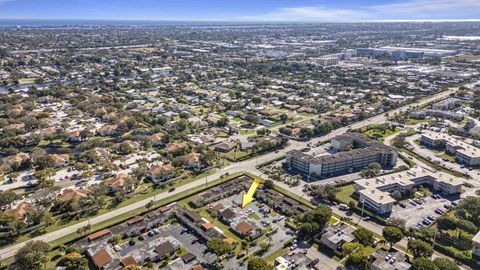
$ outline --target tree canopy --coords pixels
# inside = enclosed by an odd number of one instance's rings
[[[218,238],[213,238],[207,242],[207,246],[212,252],[218,256],[228,253],[232,251],[232,247],[226,242],[222,239]]]
[[[247,269],[250,270],[271,270],[273,269],[273,265],[271,265],[265,260],[259,257],[252,257],[248,262]]]
[[[49,244],[42,241],[31,241],[26,243],[23,247],[19,249],[15,255],[15,260],[14,265],[20,269],[26,269],[37,270],[43,269],[44,265],[48,260],[47,254],[50,249]]]
[[[388,243],[392,246],[396,243],[400,241],[403,237],[403,233],[399,228],[391,226],[387,226],[383,228],[382,235]]]

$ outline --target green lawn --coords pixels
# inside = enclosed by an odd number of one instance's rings
[[[406,122],[404,123],[407,125],[415,125],[417,124],[426,123],[430,121],[426,119],[420,119],[408,118]]]
[[[226,158],[226,159],[231,161],[235,161],[242,158],[246,157],[252,154],[251,151],[252,150],[243,151],[239,149],[237,150],[234,149],[222,155]]]
[[[391,129],[386,129],[385,132],[377,128],[374,127],[370,129],[365,131],[364,134],[372,138],[376,138],[377,140],[382,141],[386,138],[392,135],[401,131],[400,127],[399,129],[398,127],[393,130]]]
[[[250,129],[241,129],[239,132],[240,134],[245,135],[254,133],[254,130]]]
[[[260,220],[260,218],[257,214],[253,213],[252,213],[248,215],[248,219],[249,218],[257,220]]]
[[[340,189],[336,194],[336,199],[346,204],[348,204],[349,201],[354,200],[355,202],[355,200],[352,196],[355,190],[354,188],[354,184],[350,184],[340,188]]]
[[[287,253],[288,251],[288,249],[287,248],[283,248],[275,251],[264,257],[265,260],[270,263],[273,264],[276,259],[277,258]]]
[[[450,162],[454,163],[456,162],[456,158],[455,157],[450,155],[446,153],[441,154],[436,156],[439,157],[443,159],[444,158],[448,159]]]

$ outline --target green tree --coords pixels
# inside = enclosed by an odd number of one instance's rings
[[[382,235],[385,239],[390,245],[390,248],[396,243],[400,241],[403,237],[403,233],[399,228],[391,226],[387,226],[383,228]]]
[[[369,268],[368,266],[369,262],[368,261],[368,257],[363,250],[358,250],[354,252],[350,254],[350,255],[347,259],[346,264],[355,266],[357,269],[361,270],[365,270]]]
[[[373,245],[375,238],[374,239],[374,234],[370,231],[366,229],[362,228],[359,228],[353,233],[357,241],[364,246],[369,246]]]
[[[47,252],[48,253],[50,249],[49,244],[42,241],[30,241],[17,251],[15,255],[15,261],[14,263],[18,270],[19,269],[39,270],[45,267],[43,266],[48,260]]]
[[[273,265],[271,265],[265,260],[259,257],[252,257],[248,262],[247,269],[250,270],[273,270]]]
[[[415,240],[412,240],[408,242],[408,248],[414,256],[414,258],[425,257],[431,257],[433,253],[433,249],[431,245],[419,239]]]
[[[434,259],[434,264],[436,265],[439,270],[460,270],[460,268],[454,261],[447,258],[439,258],[441,257]]]
[[[86,259],[80,254],[76,252],[72,252],[65,255],[62,259],[59,264],[67,268],[65,269],[67,270],[88,270],[88,263]]]
[[[371,163],[361,171],[361,175],[364,177],[371,177],[375,176],[379,174],[381,170],[381,166],[379,163],[375,162]]]
[[[358,250],[360,250],[362,249],[362,245],[360,243],[354,242],[345,242],[342,246],[342,256],[345,257],[349,256],[349,255]]]
[[[450,230],[454,230],[456,229],[456,225],[455,220],[447,216],[441,216],[437,218],[437,228],[442,231]]]
[[[421,257],[416,259],[415,259],[412,264],[414,270],[438,270],[438,269],[434,262],[426,258]]]
[[[5,209],[11,206],[12,203],[20,199],[21,197],[13,191],[11,190],[5,190],[7,191],[0,192],[0,209]]]
[[[298,230],[298,234],[300,238],[305,239],[315,236],[320,229],[319,225],[313,222],[308,222],[310,223],[304,223],[299,226]]]
[[[299,220],[303,223],[299,228],[299,237],[306,239],[312,237],[320,232],[330,219],[331,217],[331,209],[324,205],[321,205],[314,209],[305,213]]]
[[[264,182],[264,187],[268,189],[273,189],[274,185],[273,181],[269,179]]]
[[[222,239],[218,238],[213,238],[207,242],[207,246],[212,252],[218,256],[228,253],[232,251],[232,247],[226,242]]]
[[[148,210],[152,208],[155,204],[156,203],[152,200],[148,202],[145,206]]]

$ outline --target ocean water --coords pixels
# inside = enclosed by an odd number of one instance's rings
[[[268,25],[272,25],[286,24],[281,22],[270,22],[266,23],[262,22],[255,22],[213,21],[163,21],[119,20],[85,20],[51,19],[0,19],[0,28],[30,27],[39,28],[37,27],[56,28],[70,28],[101,27],[158,27],[181,26],[215,26],[219,27],[226,26],[230,27],[233,26],[238,26],[249,27],[261,25],[263,26]]]

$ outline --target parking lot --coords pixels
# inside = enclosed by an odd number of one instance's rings
[[[226,207],[233,207],[237,215],[242,215],[247,217],[256,222],[261,227],[265,229],[270,228],[270,231],[276,233],[270,233],[268,237],[261,242],[271,242],[271,247],[261,256],[266,256],[275,251],[283,248],[284,244],[294,237],[294,232],[285,226],[285,217],[274,212],[265,205],[258,202],[254,201],[244,208],[239,207],[242,201],[242,194],[239,194],[217,201]],[[226,269],[246,269],[246,265],[239,267],[239,260],[237,257],[233,257],[222,263]],[[249,254],[261,248],[260,247],[259,243],[254,247],[250,247]]]
[[[149,250],[153,248],[154,246],[159,244],[157,240],[164,237],[171,236],[176,239],[179,243],[191,253],[195,254],[199,262],[212,262],[216,260],[216,256],[208,251],[204,241],[194,241],[194,239],[198,239],[198,237],[190,233],[186,228],[179,224],[169,224],[156,228],[155,228],[143,234],[136,238],[121,244],[115,245],[114,248],[121,257],[129,255],[132,251]]]
[[[412,200],[404,202],[403,205],[406,207],[402,207],[401,204],[394,206],[390,217],[400,218],[406,221],[406,227],[414,227],[418,224],[422,223],[423,220],[429,216],[435,219],[441,214],[435,212],[437,208],[446,211],[445,205],[451,206],[452,202],[447,198],[433,198],[431,195],[422,199],[421,200],[421,204]],[[455,198],[449,198],[453,200]],[[424,226],[428,224],[423,224]]]

